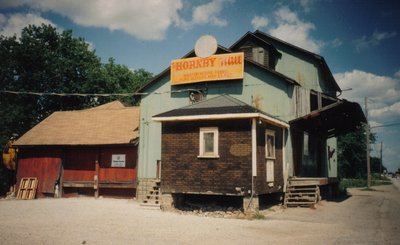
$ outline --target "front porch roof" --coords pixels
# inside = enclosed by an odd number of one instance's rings
[[[329,138],[330,137],[337,136],[354,130],[362,124],[366,122],[365,116],[359,104],[354,102],[350,102],[345,100],[339,100],[334,103],[324,107],[318,110],[315,110],[306,115],[302,117],[297,118],[289,122],[290,126],[296,129],[299,129],[311,133],[315,133],[319,134],[324,135]]]
[[[270,115],[228,95],[222,95],[187,106],[169,111],[153,116],[152,120],[161,122],[168,121],[181,121],[204,120],[212,120],[233,119],[256,118],[282,128],[287,128],[290,126],[285,122]]]

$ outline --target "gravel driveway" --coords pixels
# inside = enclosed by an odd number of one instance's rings
[[[28,201],[12,200],[0,200],[0,244],[220,244],[371,244],[399,244],[400,224],[400,191],[393,185],[374,187],[375,191],[364,191],[356,189],[349,189],[350,197],[341,201],[323,201],[318,204],[316,209],[304,208],[295,208],[285,209],[277,208],[261,211],[266,217],[262,220],[231,219],[206,217],[142,208],[135,200],[79,198],[59,199],[40,199]],[[400,185],[400,180],[394,180],[396,184]]]

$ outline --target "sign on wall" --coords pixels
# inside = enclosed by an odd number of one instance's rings
[[[266,163],[266,181],[269,182],[274,182],[274,160],[267,160]]]
[[[225,54],[213,55],[206,58],[202,58],[198,57],[175,60],[171,61],[171,85],[175,85],[193,83],[205,81],[213,81],[237,79],[243,79],[244,67],[244,53],[231,53],[229,54]]]
[[[124,154],[113,154],[112,156],[111,167],[125,167],[126,165],[126,155]]]

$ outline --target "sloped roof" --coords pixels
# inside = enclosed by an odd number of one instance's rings
[[[72,111],[63,111],[55,112],[34,127],[17,140],[13,145],[22,146],[77,145],[100,145],[123,144],[131,143],[138,138],[139,116],[139,107],[125,107],[119,102],[112,102],[91,109]]]
[[[120,101],[116,100],[117,101],[113,101],[96,107],[86,109],[89,110],[96,110],[113,109],[124,109],[125,107]]]
[[[169,111],[153,116],[153,120],[158,121],[176,121],[199,120],[213,120],[222,119],[245,118],[261,118],[268,122],[281,127],[288,127],[287,123],[264,112],[241,101],[228,95],[224,94],[222,95],[187,106]]]
[[[313,111],[308,114],[290,121],[290,125],[295,128],[312,133],[314,133],[328,137],[338,136],[354,130],[360,127],[367,121],[365,116],[360,105],[355,102],[351,102],[344,100],[338,100],[338,101],[322,108],[318,110]]]

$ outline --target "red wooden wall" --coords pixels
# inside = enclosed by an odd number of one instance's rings
[[[21,159],[18,161],[17,186],[19,186],[20,180],[24,177],[38,177],[37,197],[43,197],[49,195],[54,195],[54,189],[56,182],[59,178],[60,172],[61,158],[44,157],[39,158],[33,158]]]
[[[99,161],[99,182],[127,182],[136,183],[137,163],[137,146],[127,145],[124,146],[100,146],[96,147],[92,146],[54,147],[42,147],[20,148],[18,155],[17,180],[17,187],[22,177],[37,177],[38,181],[37,197],[50,196],[54,195],[54,186],[60,175],[61,163],[63,171],[63,181],[74,181],[93,182],[96,171],[96,161]],[[111,167],[112,154],[125,154],[126,158],[126,167]],[[120,190],[115,189],[106,191],[111,194],[114,192],[118,194]],[[91,190],[83,191],[85,193],[93,193],[93,187]],[[130,195],[135,192],[130,191]]]

